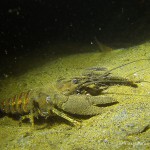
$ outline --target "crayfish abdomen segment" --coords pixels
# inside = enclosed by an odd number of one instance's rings
[[[22,93],[19,95],[17,95],[11,98],[1,101],[0,106],[0,111],[1,111],[6,114],[15,114],[21,116],[21,121],[25,119],[30,119],[30,122],[32,123],[32,127],[34,123],[34,117],[38,118],[38,116],[42,116],[46,118],[47,117],[51,115],[50,113],[49,104],[47,103],[47,99],[46,99],[48,95],[44,93],[42,93],[38,91],[30,91]]]
[[[12,98],[11,98],[1,101],[0,106],[0,110],[5,113],[8,114],[26,114],[30,112],[31,103],[32,103],[30,99],[30,96],[31,92],[29,91],[25,93],[21,93],[21,94],[17,96],[17,95]]]

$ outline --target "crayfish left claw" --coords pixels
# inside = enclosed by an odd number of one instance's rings
[[[100,114],[104,111],[105,107],[112,105],[117,103],[117,101],[110,97],[102,96],[103,95],[99,96],[83,95],[71,95],[66,99],[65,100],[62,96],[61,99],[59,96],[59,102],[57,98],[57,106],[64,111],[71,114],[84,115],[95,115]]]

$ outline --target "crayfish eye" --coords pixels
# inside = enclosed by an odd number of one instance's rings
[[[51,97],[49,96],[46,97],[46,102],[49,103],[50,103]]]
[[[72,80],[72,83],[77,84],[78,84],[79,80],[78,82],[78,78],[77,80],[76,78]]]

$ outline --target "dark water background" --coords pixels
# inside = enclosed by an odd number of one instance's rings
[[[112,47],[119,48],[129,46],[133,46],[149,40],[150,36],[150,0],[82,0],[52,0],[1,0],[0,5],[0,21],[1,19],[0,28],[0,71],[1,75],[9,72],[16,62],[18,58],[25,59],[28,57],[36,57],[37,49],[39,50],[42,55],[45,51],[43,47],[51,45],[57,45],[58,42],[64,43],[80,43],[92,46],[95,37],[101,42]],[[70,53],[70,49],[53,48],[51,53],[54,54]],[[76,49],[74,53],[78,53],[78,49]],[[83,50],[86,52],[86,49]]]

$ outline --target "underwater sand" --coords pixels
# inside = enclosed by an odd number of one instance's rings
[[[141,60],[112,71],[113,75],[126,78],[135,81],[140,81],[137,88],[126,86],[113,86],[107,89],[105,95],[115,98],[119,103],[115,105],[108,107],[105,113],[86,119],[79,118],[82,122],[82,127],[74,127],[67,121],[59,117],[53,117],[46,120],[36,120],[35,126],[39,130],[33,130],[30,123],[28,121],[19,126],[19,120],[16,118],[8,116],[2,116],[0,119],[0,149],[23,150],[37,149],[54,150],[88,150],[99,149],[97,150],[106,149],[150,149],[150,83],[141,81],[150,81],[150,60]],[[46,54],[44,58],[38,57],[29,58],[21,61],[18,65],[20,72],[25,68],[30,68],[26,72],[18,74],[17,76],[10,76],[0,81],[0,96],[1,100],[6,99],[27,90],[34,89],[38,89],[42,87],[51,87],[52,91],[55,87],[56,81],[61,78],[65,78],[68,79],[72,77],[81,76],[86,69],[92,67],[106,67],[108,70],[134,60],[141,59],[150,59],[150,43],[147,43],[125,49],[119,49],[107,52],[99,52],[98,48],[97,51],[78,54],[74,54],[66,55],[54,58],[48,57]],[[36,63],[40,65],[33,68]]]

